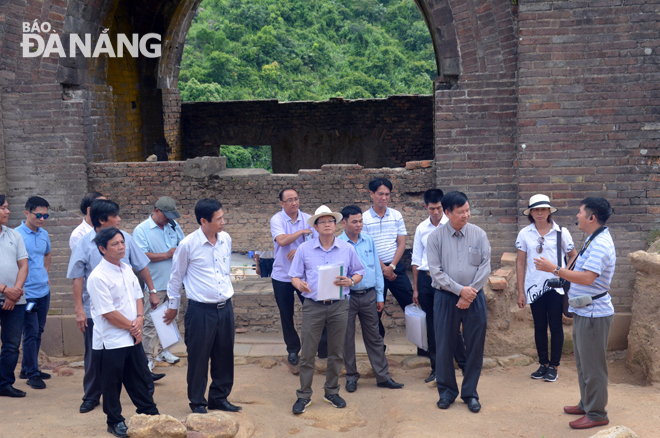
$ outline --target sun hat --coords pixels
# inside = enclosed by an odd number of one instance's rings
[[[550,205],[550,201],[548,196],[540,194],[536,194],[530,198],[528,208],[522,212],[526,216],[530,214],[531,209],[538,208],[549,208],[551,213],[557,212],[557,208],[555,208]]]
[[[326,216],[333,216],[337,222],[341,221],[343,217],[341,213],[336,212],[332,212],[329,207],[323,205],[316,209],[315,215],[310,217],[307,221],[310,226],[314,226],[315,222],[319,217]]]

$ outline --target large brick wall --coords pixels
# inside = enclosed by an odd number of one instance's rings
[[[573,224],[580,200],[589,195],[604,196],[611,202],[615,213],[609,221],[617,250],[617,266],[613,284],[613,302],[618,310],[629,311],[632,301],[631,293],[635,275],[625,256],[630,252],[644,248],[649,231],[660,228],[660,179],[658,169],[660,126],[657,119],[660,112],[660,38],[660,4],[654,1],[607,0],[594,2],[521,2],[519,20],[518,140],[517,155],[519,197],[523,200],[538,192],[547,193],[559,209],[557,220],[571,230],[576,243],[583,242],[585,237]]]
[[[183,103],[181,116],[183,141],[182,145],[184,157],[217,156],[220,145],[271,145],[273,161],[273,170],[277,173],[294,173],[301,169],[314,169],[330,163],[359,164],[365,167],[402,167],[409,161],[433,159],[433,96],[403,95],[379,99],[346,100],[338,98],[320,102],[279,102],[275,100]]]

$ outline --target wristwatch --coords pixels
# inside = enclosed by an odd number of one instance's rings
[[[561,268],[560,266],[557,266],[555,270],[553,271],[553,275],[557,276],[558,278],[559,276],[559,272]]]
[[[351,287],[355,285],[355,283],[352,277],[350,277],[351,283]]]
[[[157,290],[155,289],[151,290],[148,292],[151,294],[156,294],[157,292]]]

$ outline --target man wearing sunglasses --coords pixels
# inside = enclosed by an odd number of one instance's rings
[[[25,206],[25,212],[26,220],[16,229],[22,236],[29,256],[28,263],[29,272],[24,288],[27,303],[23,327],[23,354],[21,370],[19,377],[27,380],[27,384],[34,389],[43,389],[47,387],[43,380],[50,379],[51,375],[40,371],[38,365],[38,355],[41,343],[41,338],[46,322],[50,301],[49,277],[48,273],[51,262],[51,244],[48,232],[42,228],[48,216],[49,203],[41,197],[33,196],[28,199]]]

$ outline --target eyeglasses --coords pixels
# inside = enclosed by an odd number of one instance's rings
[[[333,224],[337,222],[333,220],[327,220],[325,221],[318,221],[317,224],[318,225]]]
[[[297,197],[293,198],[290,198],[286,200],[282,201],[283,202],[290,204],[294,204],[299,202],[299,198]]]
[[[30,212],[30,214],[34,214],[37,219],[47,219],[49,218],[49,214],[45,214],[37,213]]]
[[[536,249],[537,253],[539,253],[539,254],[543,252],[544,237],[539,237],[538,242],[539,244]]]

